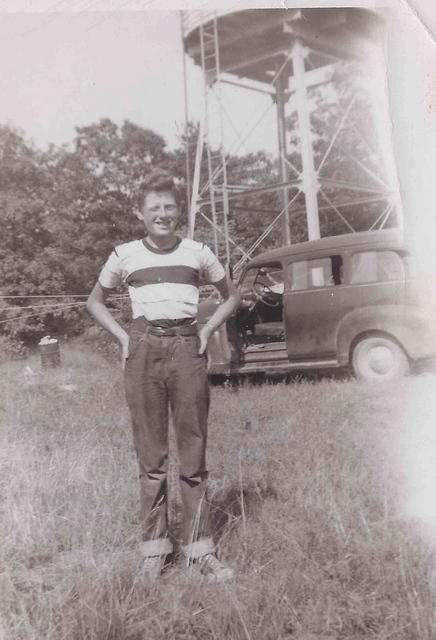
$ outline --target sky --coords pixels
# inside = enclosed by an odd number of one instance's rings
[[[183,60],[179,11],[154,10],[138,11],[89,11],[93,0],[77,0],[75,7],[86,7],[81,11],[3,13],[0,0],[0,122],[18,127],[41,148],[51,143],[60,144],[73,140],[76,126],[87,125],[106,117],[119,124],[128,119],[162,135],[171,148],[176,146],[185,122]],[[237,88],[223,87],[224,100],[233,104],[232,123],[228,122],[228,146],[236,145],[237,137],[270,106],[269,112],[263,122],[268,131],[261,136],[262,142],[248,139],[242,151],[265,147],[273,153],[277,148],[276,133],[270,134],[275,125],[273,105],[268,97],[260,94],[250,95]],[[197,120],[201,117],[203,88],[200,70],[186,57],[186,74],[188,90],[188,118]],[[64,6],[63,1],[50,3],[55,9]]]
[[[0,14],[0,58],[1,62],[0,87],[0,122],[18,126],[41,147],[51,142],[59,144],[71,140],[74,135],[74,127],[89,124],[107,116],[119,124],[126,118],[162,134],[172,146],[177,142],[176,135],[184,123],[183,70],[179,13],[166,11],[99,13],[85,11],[76,13]]]

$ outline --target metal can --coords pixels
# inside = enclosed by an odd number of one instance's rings
[[[39,350],[41,358],[41,364],[43,368],[53,367],[60,366],[61,362],[60,357],[60,350],[59,343],[57,339],[51,339],[47,336],[41,339],[38,345]]]

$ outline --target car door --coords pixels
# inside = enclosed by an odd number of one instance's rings
[[[343,280],[343,259],[341,255],[335,254],[312,258],[294,260],[285,266],[286,278],[289,285],[284,294],[284,302],[288,356],[290,360],[309,359],[324,359],[334,357],[336,353],[336,328],[343,314],[340,291]]]

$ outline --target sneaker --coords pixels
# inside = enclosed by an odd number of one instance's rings
[[[233,569],[222,563],[214,554],[210,553],[196,559],[192,562],[191,566],[196,568],[201,574],[211,580],[222,581],[230,580],[234,577],[234,573]]]
[[[160,575],[162,571],[165,560],[165,555],[158,555],[156,556],[147,556],[143,558],[142,570],[146,576],[151,580],[156,580]]]

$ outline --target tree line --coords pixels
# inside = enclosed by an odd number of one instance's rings
[[[17,345],[32,345],[43,335],[79,335],[89,322],[81,304],[91,289],[103,264],[114,245],[143,236],[143,226],[133,214],[140,206],[139,187],[151,170],[160,166],[172,172],[184,190],[186,182],[186,148],[191,150],[190,157],[193,162],[198,126],[192,122],[181,137],[179,146],[171,151],[163,137],[148,129],[126,121],[119,127],[109,119],[78,128],[71,144],[40,150],[28,141],[23,133],[8,126],[0,126],[0,221],[2,228],[0,307],[0,334]],[[312,95],[312,122],[316,163],[323,157],[349,98],[349,75],[342,70],[336,76],[333,93],[318,89]],[[235,202],[230,211],[230,226],[233,239],[245,248],[249,247],[281,209],[280,194],[272,192],[249,196]],[[347,156],[351,151],[370,164],[374,162],[373,151],[366,149],[356,132],[359,125],[368,120],[367,105],[363,97],[350,118],[351,126],[344,129],[342,142],[329,154],[331,172],[337,180],[357,180]],[[229,183],[255,186],[278,180],[277,160],[262,151],[241,156],[229,156],[227,162]],[[304,201],[302,195],[291,218],[293,242],[306,240]],[[322,235],[348,232],[342,221],[329,210],[321,212]],[[348,215],[357,229],[364,228],[372,213],[371,206],[366,204]],[[287,124],[291,134],[290,163],[299,168],[298,140],[294,137],[295,117],[293,113]],[[199,217],[197,237],[213,246],[211,227]],[[260,250],[281,245],[281,230],[279,225],[265,240]],[[49,298],[57,295],[84,296],[75,298]]]

